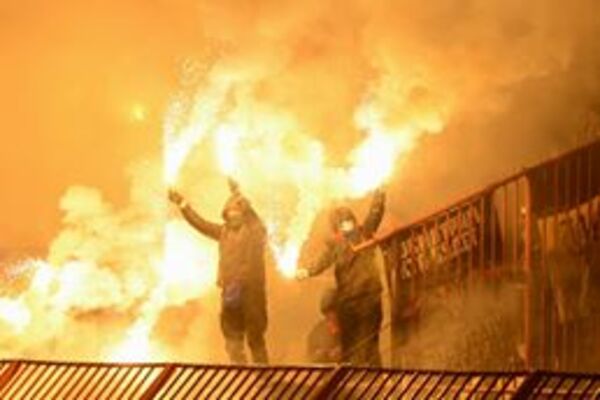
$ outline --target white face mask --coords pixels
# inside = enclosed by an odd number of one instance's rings
[[[353,231],[355,227],[355,225],[354,221],[350,220],[345,220],[341,222],[340,226],[340,230],[345,233],[349,233]]]

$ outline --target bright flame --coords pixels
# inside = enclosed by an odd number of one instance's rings
[[[364,194],[378,187],[388,180],[392,173],[395,161],[397,159],[399,148],[399,139],[395,136],[378,133],[375,133],[368,136],[362,144],[352,153],[353,164],[349,171],[349,176],[351,191],[352,195],[359,196]]]
[[[214,81],[196,100],[191,106],[187,105],[184,98],[174,100],[167,111],[164,122],[163,171],[163,180],[169,185],[174,184],[183,165],[192,149],[212,130],[218,121],[220,110],[225,106],[227,94],[232,84],[228,81]],[[189,113],[189,118],[183,117]]]
[[[216,285],[215,268],[209,268],[208,265],[216,265],[214,258],[203,250],[205,250],[190,233],[190,228],[186,227],[182,221],[167,221],[165,228],[163,258],[154,263],[155,271],[157,275],[157,284],[144,304],[136,321],[126,334],[122,342],[114,349],[109,352],[109,359],[116,361],[155,361],[165,357],[159,345],[151,339],[152,331],[157,322],[161,312],[167,305],[181,304],[190,298],[199,297]]]
[[[214,285],[215,279],[214,268],[201,268],[202,264],[207,265],[206,256],[201,245],[191,239],[189,231],[182,227],[180,222],[166,220],[164,231],[163,259],[154,264],[158,279],[158,284],[154,289],[150,297],[143,306],[143,311],[127,334],[122,344],[111,352],[110,359],[125,361],[129,359],[156,359],[156,351],[150,339],[150,335],[162,309],[169,304],[176,303],[201,294]],[[182,97],[173,101],[166,114],[163,132],[163,180],[166,186],[174,185],[185,162],[192,149],[208,134],[216,121],[220,110],[224,105],[230,83],[218,80],[190,107]],[[187,120],[183,120],[186,113],[191,115]]]
[[[28,326],[31,320],[31,314],[27,306],[20,300],[7,299],[5,298],[0,298],[0,319],[7,324],[17,333],[22,333]]]
[[[169,111],[165,122],[164,177],[166,185],[173,185],[193,148],[200,145],[206,155],[213,151],[219,171],[225,176],[236,176],[269,228],[270,243],[280,271],[286,277],[292,277],[297,267],[302,245],[306,240],[316,214],[333,201],[361,197],[383,184],[393,175],[399,156],[412,148],[423,130],[427,129],[427,123],[403,124],[392,128],[386,121],[386,112],[379,104],[384,101],[373,95],[357,107],[354,121],[357,128],[365,133],[364,139],[354,147],[348,158],[349,164],[345,168],[329,166],[325,146],[308,132],[304,132],[294,117],[249,97],[237,97],[235,107],[229,107],[226,94],[236,85],[236,73],[211,76],[212,80],[193,102],[191,118],[186,113],[185,101],[177,99]],[[202,144],[206,138],[212,138],[213,149]],[[166,259],[175,257],[167,246],[165,252]]]
[[[49,264],[39,260],[31,262],[35,264],[35,273],[32,279],[30,286],[33,292],[38,293],[48,293],[52,284],[56,280],[57,274],[57,269],[53,267]]]
[[[300,255],[301,243],[287,242],[282,246],[272,245],[274,256],[277,261],[278,268],[284,277],[290,279],[294,278],[297,267],[297,263]]]
[[[183,221],[168,221],[165,230],[164,259],[156,265],[160,284],[164,289],[172,291],[172,297],[177,297],[177,292],[186,293],[193,292],[199,294],[203,294],[215,285],[216,281],[215,268],[209,268],[210,265],[214,265],[216,261],[213,254],[206,251],[204,247],[200,245],[194,236],[190,234],[190,228],[184,225]]]
[[[217,131],[215,135],[216,145],[216,150],[220,169],[226,176],[235,176],[238,168],[238,158],[237,154],[241,137],[240,131],[234,126],[222,125]]]
[[[234,62],[209,73],[195,97],[180,96],[173,100],[164,120],[162,164],[145,170],[138,184],[133,185],[131,206],[118,211],[95,189],[75,188],[67,193],[61,202],[66,227],[52,244],[50,261],[31,261],[34,271],[28,288],[18,298],[0,298],[0,319],[18,333],[32,328],[31,338],[42,332],[45,340],[57,338],[81,319],[117,314],[121,317],[134,310],[136,314],[117,345],[101,351],[112,361],[154,361],[167,357],[166,346],[153,333],[166,308],[183,305],[196,298],[209,299],[209,293],[214,294],[218,262],[216,244],[205,242],[180,218],[171,218],[166,205],[165,188],[176,185],[196,205],[192,194],[202,186],[201,213],[216,215],[227,193],[218,191],[212,183],[227,176],[234,176],[268,228],[269,246],[274,254],[278,269],[285,278],[293,278],[303,248],[318,213],[335,202],[364,196],[390,179],[405,155],[413,148],[423,133],[442,129],[442,119],[434,112],[406,111],[401,119],[389,122],[397,103],[387,101],[386,96],[397,96],[384,82],[355,108],[354,128],[364,136],[353,145],[342,165],[334,165],[331,160],[339,158],[318,139],[320,132],[310,132],[296,114],[287,111],[284,105],[264,102],[251,78],[262,70],[247,70]],[[130,113],[135,120],[145,119],[146,111],[141,105],[134,105]],[[44,330],[48,325],[53,329],[47,335]]]
[[[316,214],[333,201],[364,196],[370,191],[384,184],[392,175],[399,157],[413,147],[419,135],[418,128],[404,126],[391,130],[384,124],[382,115],[372,103],[367,103],[357,112],[356,125],[366,133],[364,140],[357,145],[348,157],[349,163],[347,168],[327,166],[326,153],[323,144],[309,135],[295,132],[296,122],[291,118],[275,111],[249,102],[227,116],[227,122],[220,125],[213,132],[219,170],[224,175],[240,177],[244,191],[250,192],[252,201],[269,228],[270,245],[280,271],[284,277],[291,278],[295,275],[302,245],[306,241]]]
[[[157,345],[153,343],[150,338],[151,330],[152,327],[148,324],[138,323],[128,330],[125,340],[112,351],[108,358],[112,362],[148,362],[160,360],[162,358],[162,354],[157,349]]]

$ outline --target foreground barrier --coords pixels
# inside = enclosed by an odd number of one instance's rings
[[[137,399],[141,400],[160,399],[382,399],[528,399],[532,398],[555,399],[594,399],[600,397],[600,375],[539,372],[485,372],[417,371],[364,368],[344,366],[234,366],[226,365],[89,363],[10,360],[0,362],[0,399]]]
[[[507,283],[518,289],[522,305],[518,313],[518,331],[508,333],[500,329],[494,340],[499,342],[504,337],[519,338],[511,345],[522,360],[521,368],[530,369],[600,371],[600,232],[600,139],[587,144],[515,173],[408,225],[399,228],[367,244],[363,247],[379,246],[383,251],[392,309],[392,365],[405,368],[402,357],[412,347],[410,337],[415,336],[421,314],[431,314],[432,310],[421,310],[428,299],[440,293],[468,294],[477,283],[494,287]],[[511,353],[495,356],[501,358],[493,368],[509,369]]]

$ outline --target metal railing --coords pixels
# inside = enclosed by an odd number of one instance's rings
[[[354,368],[339,368],[338,375],[338,384],[323,397],[327,399],[401,399],[429,399],[470,398],[489,399],[510,398],[517,393],[520,384],[525,381],[526,375],[521,373],[452,372],[448,371],[396,370]]]
[[[153,398],[160,399],[230,399],[243,399],[247,398],[260,399],[297,399],[314,398],[328,383],[333,372],[332,368],[306,367],[267,367],[196,365],[167,365],[164,370],[165,379]]]
[[[600,343],[600,306],[594,305],[600,297],[600,139],[557,156],[498,181],[440,210],[368,243],[362,247],[379,245],[383,251],[392,309],[392,359],[406,343],[402,332],[419,301],[440,286],[453,286],[468,289],[473,282],[490,281],[517,282],[522,300],[521,331],[524,365],[529,368],[558,369],[578,369],[583,364],[588,371],[600,369],[600,357],[591,358],[600,352],[600,346],[584,345],[584,341]]]
[[[135,364],[91,363],[8,360],[0,363],[0,398],[13,400],[58,399],[64,400],[87,399],[281,399],[416,399],[527,399],[532,398],[555,399],[597,399],[600,392],[600,375],[541,372],[500,372],[400,370],[351,367],[347,366],[251,366],[176,364]]]
[[[143,399],[144,394],[152,385],[160,375],[165,366],[154,364],[119,364],[75,363],[32,361],[7,361],[3,365],[0,377],[0,398],[5,399],[87,399],[138,398]]]

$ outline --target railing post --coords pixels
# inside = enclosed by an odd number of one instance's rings
[[[324,386],[314,398],[316,400],[326,400],[332,398],[331,396],[335,393],[338,388],[339,388],[340,384],[350,371],[349,368],[343,365],[339,365],[332,372],[332,374],[325,386]]]
[[[176,365],[172,364],[168,364],[158,376],[152,383],[140,398],[140,400],[150,400],[154,398],[160,391],[171,376],[175,370]]]
[[[524,295],[524,327],[525,365],[529,371],[532,367],[532,352],[531,339],[532,307],[531,303],[532,291],[532,240],[533,223],[532,208],[532,191],[531,182],[529,176],[525,173],[525,189],[524,193],[525,199],[524,242],[524,251],[523,264],[525,280]]]
[[[9,365],[7,369],[0,375],[0,394],[4,389],[5,387],[12,379],[17,373],[20,368],[21,364],[21,362],[20,361],[16,361],[12,362],[9,361]]]
[[[524,380],[515,393],[512,398],[514,400],[525,400],[531,398],[537,386],[542,378],[542,374],[538,371],[534,371],[529,373]]]

